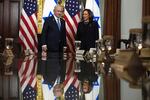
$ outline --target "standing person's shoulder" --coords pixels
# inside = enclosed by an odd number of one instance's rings
[[[45,17],[44,20],[45,22],[49,20],[49,17]]]
[[[64,18],[60,18],[61,21],[65,21],[65,19]]]
[[[94,24],[98,24],[98,22],[94,20],[91,22]]]
[[[79,25],[84,24],[84,23],[85,22],[81,21],[77,24]]]
[[[93,19],[92,24],[98,26],[98,22],[94,20]]]
[[[46,21],[54,19],[54,16],[48,16],[50,17],[45,17],[44,20]]]

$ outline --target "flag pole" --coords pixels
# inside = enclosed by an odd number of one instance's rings
[[[46,0],[38,0],[37,5],[37,23],[38,27],[37,32],[39,34],[41,34],[42,30],[42,17],[43,13],[44,1]]]

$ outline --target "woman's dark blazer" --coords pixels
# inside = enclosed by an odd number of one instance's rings
[[[99,38],[98,23],[95,21],[91,21],[93,22],[86,23],[82,21],[82,23],[81,21],[78,25],[76,37],[76,40],[80,40],[81,42],[81,48],[79,49],[82,49],[86,51],[87,51],[91,48],[94,48],[95,46],[95,41],[99,39]]]

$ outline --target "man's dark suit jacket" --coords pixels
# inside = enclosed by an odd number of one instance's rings
[[[42,75],[44,79],[44,83],[47,84],[49,84],[53,86],[56,80],[57,82],[62,83],[63,83],[63,82],[65,79],[66,68],[65,63],[62,58],[59,57],[59,53],[48,53],[47,60],[45,60],[39,59],[38,61],[38,65],[37,74],[38,74]],[[58,82],[58,76],[60,79]]]
[[[46,18],[43,26],[41,41],[42,45],[47,45],[48,51],[53,52],[61,52],[63,50],[63,46],[66,46],[66,36],[65,21],[62,19],[60,19],[61,23],[61,29],[59,30],[57,23],[54,17],[55,16],[53,16]]]

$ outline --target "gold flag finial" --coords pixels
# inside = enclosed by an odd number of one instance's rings
[[[61,5],[62,4],[62,0],[58,0],[58,2],[57,3]]]
[[[65,0],[58,0],[57,3],[64,6]]]

